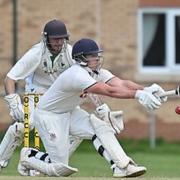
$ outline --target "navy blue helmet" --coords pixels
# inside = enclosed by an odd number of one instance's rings
[[[84,57],[86,57],[86,55],[98,54],[99,53],[104,51],[100,49],[99,48],[97,44],[94,40],[86,38],[82,38],[84,39],[81,39],[74,44],[72,51],[72,58],[77,61],[79,62],[80,61],[84,61]]]
[[[47,23],[46,24],[44,28],[43,34],[48,37],[57,38],[64,38],[68,39],[69,35],[67,32],[66,26],[65,25],[62,21],[54,19],[55,20],[52,20]]]

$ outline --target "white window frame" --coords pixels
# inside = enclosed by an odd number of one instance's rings
[[[146,79],[150,78],[147,76],[150,76],[152,80],[153,78],[153,74],[156,80],[160,80],[167,79],[166,76],[171,76],[172,74],[172,78],[176,81],[176,78],[173,77],[176,75],[180,76],[180,65],[175,64],[175,32],[175,28],[174,30],[175,24],[175,19],[174,21],[175,16],[180,16],[180,9],[174,8],[142,8],[138,10],[138,37],[137,41],[138,43],[138,51],[137,55],[138,61],[138,70],[137,79]],[[151,13],[158,14],[162,13],[166,15],[165,22],[166,26],[165,43],[165,57],[166,57],[165,61],[165,65],[161,67],[157,66],[158,67],[145,67],[142,62],[143,60],[143,46],[142,42],[143,26],[143,14],[145,13]],[[141,78],[143,74],[144,78]],[[179,76],[178,79],[180,78]]]

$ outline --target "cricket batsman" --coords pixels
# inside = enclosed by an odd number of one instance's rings
[[[101,144],[103,145],[98,147],[100,152],[111,163],[111,167],[113,170],[113,177],[136,177],[142,175],[146,172],[146,167],[137,165],[124,151],[122,147],[116,139],[115,134],[120,132],[123,128],[121,112],[111,111],[107,104],[102,104],[96,108],[95,112],[90,114],[78,106],[80,106],[86,98],[92,94],[98,94],[120,99],[137,99],[141,105],[148,109],[153,110],[159,108],[162,102],[167,100],[167,96],[160,97],[157,95],[165,92],[159,85],[155,84],[148,87],[144,87],[131,81],[118,78],[109,71],[101,68],[102,51],[98,46],[96,42],[91,39],[85,38],[86,39],[81,39],[74,44],[72,52],[72,57],[77,62],[61,74],[41,98],[34,113],[34,123],[44,144],[46,150],[49,155],[50,162],[45,162],[34,156],[34,150],[31,148],[22,148],[20,159],[20,164],[23,169],[34,169],[49,176],[68,176],[78,171],[76,168],[69,166],[69,136],[72,135],[84,139],[92,139],[94,145]]]

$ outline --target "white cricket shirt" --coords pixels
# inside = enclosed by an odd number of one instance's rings
[[[35,90],[35,92],[40,93],[44,93],[52,84],[59,75],[60,74],[65,70],[71,66],[74,62],[71,57],[72,48],[68,43],[67,48],[67,49],[60,52],[58,56],[54,59],[55,63],[53,68],[53,64],[51,58],[52,55],[48,49],[44,44],[45,43],[41,42],[32,47],[31,49],[27,51],[24,55],[15,65],[9,72],[7,75],[10,78],[17,81],[18,80],[22,80],[28,77],[29,76],[31,76],[31,82]],[[46,72],[46,68],[47,62],[52,64],[52,68],[51,65],[49,70],[53,72],[49,73]]]
[[[82,67],[79,65],[75,64],[61,74],[52,85],[41,98],[38,104],[38,108],[43,110],[50,111],[57,113],[64,113],[73,110],[76,106],[80,105],[84,102],[84,98],[79,97],[83,92],[83,91],[97,82],[97,81],[101,81],[105,82],[109,80],[115,76],[107,70],[103,69],[100,70],[99,74],[95,77],[91,77],[87,70]]]

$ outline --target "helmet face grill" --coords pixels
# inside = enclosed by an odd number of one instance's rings
[[[87,56],[85,55],[97,54],[101,52],[103,52],[103,50],[99,49],[99,48],[95,41],[94,41],[90,39],[82,39],[78,41],[74,44],[72,51],[72,55],[73,59],[76,59],[74,60],[78,59],[78,62],[81,57],[83,61],[84,58],[83,57]]]
[[[54,19],[55,20],[50,21],[45,25],[44,30],[43,32],[45,36],[47,36],[51,38],[67,38],[69,37],[69,33],[68,35],[67,30],[65,25],[62,21]]]

